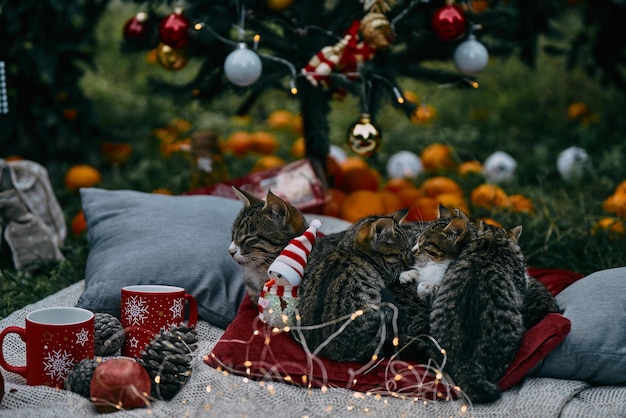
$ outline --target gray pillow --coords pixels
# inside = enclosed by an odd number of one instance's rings
[[[189,196],[171,196],[124,190],[111,191],[95,188],[82,188],[80,192],[88,230],[89,253],[86,266],[85,290],[76,305],[97,312],[109,313],[119,317],[121,288],[126,285],[143,284],[162,284],[182,287],[197,299],[199,317],[223,329],[233,320],[245,292],[243,269],[234,262],[228,253],[232,224],[242,205],[240,201],[220,197],[199,195]]]
[[[546,356],[532,374],[536,376],[586,381],[598,385],[626,385],[626,266],[595,272],[573,283],[555,297],[559,305],[564,311],[563,315],[571,320],[571,330],[562,343]]]

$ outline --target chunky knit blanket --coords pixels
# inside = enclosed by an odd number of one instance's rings
[[[457,401],[429,401],[393,398],[389,396],[376,396],[344,389],[308,389],[277,382],[250,380],[213,369],[202,360],[210,352],[224,331],[205,322],[198,322],[198,333],[200,342],[193,364],[193,374],[182,390],[170,401],[155,401],[149,407],[117,412],[111,416],[116,418],[137,417],[147,418],[198,417],[392,417],[410,416],[431,417],[531,417],[543,418],[560,417],[582,418],[599,417],[626,417],[626,387],[593,387],[584,382],[543,378],[528,378],[521,384],[505,392],[500,400],[492,404],[470,406],[467,410]],[[0,405],[0,417],[35,417],[39,418],[58,417],[87,417],[100,415],[89,400],[69,391],[27,386],[21,376],[2,370],[6,393]],[[82,292],[85,284],[81,281],[34,304],[25,307],[0,321],[0,329],[11,325],[24,326],[25,315],[36,309],[52,306],[73,306]],[[16,335],[5,339],[4,355],[11,364],[24,364],[24,346]]]

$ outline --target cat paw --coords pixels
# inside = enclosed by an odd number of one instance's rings
[[[416,270],[410,269],[412,270],[407,270],[402,272],[399,277],[399,279],[400,283],[404,284],[412,282],[417,280],[419,276],[419,272]]]

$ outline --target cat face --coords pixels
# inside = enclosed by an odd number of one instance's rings
[[[263,285],[267,279],[267,269],[291,239],[303,233],[307,226],[306,221],[301,212],[269,191],[264,201],[244,191],[234,188],[244,206],[234,221],[232,229],[232,241],[228,250],[234,261],[245,268],[244,275],[248,292],[252,300],[256,302]]]

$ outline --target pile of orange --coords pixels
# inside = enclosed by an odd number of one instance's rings
[[[508,195],[501,187],[493,184],[482,184],[472,190],[468,199],[459,183],[452,178],[444,175],[445,171],[457,170],[458,174],[480,173],[483,165],[477,161],[470,161],[456,165],[451,146],[443,144],[431,144],[423,150],[419,157],[432,175],[418,184],[407,178],[392,178],[383,182],[379,173],[368,165],[367,161],[359,157],[349,157],[340,164],[329,157],[332,185],[328,193],[329,200],[324,209],[324,214],[338,217],[351,222],[369,214],[388,214],[400,209],[408,209],[407,218],[411,221],[436,219],[440,204],[449,208],[457,208],[468,214],[470,213],[470,201],[473,206],[493,210],[508,210],[516,212],[534,213],[533,201],[520,194]],[[485,220],[496,225],[495,221]]]

